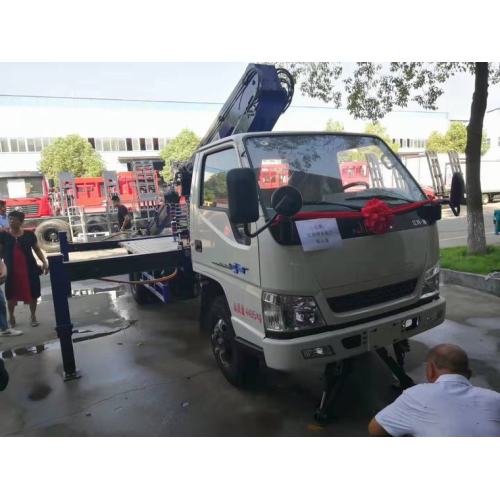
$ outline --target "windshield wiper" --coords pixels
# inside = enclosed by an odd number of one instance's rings
[[[359,211],[361,207],[353,205],[334,202],[319,201],[317,202],[309,202],[303,203],[303,206],[322,205],[333,205],[346,208],[352,209],[358,211]]]
[[[403,201],[408,203],[412,203],[413,201],[401,196],[396,196],[380,194],[381,195],[365,196],[361,196],[345,198],[347,200],[365,200],[373,198],[392,200],[396,200]]]

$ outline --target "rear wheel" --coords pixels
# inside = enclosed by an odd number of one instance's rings
[[[218,296],[213,301],[210,307],[208,324],[211,338],[212,350],[218,366],[227,380],[233,385],[237,387],[243,387],[255,379],[258,368],[258,359],[242,349],[237,342],[235,338],[235,333],[231,321],[231,316],[230,311],[224,296]]]
[[[44,221],[36,227],[35,234],[37,237],[38,243],[41,249],[48,253],[52,252],[56,252],[60,250],[59,241],[59,232],[62,231],[68,233],[68,241],[71,241],[70,229],[68,223],[59,219],[53,219]]]

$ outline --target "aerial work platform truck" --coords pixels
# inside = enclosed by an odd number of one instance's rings
[[[369,351],[377,351],[404,388],[413,384],[403,367],[409,338],[444,322],[446,304],[439,291],[439,246],[436,221],[440,219],[443,200],[430,200],[390,147],[379,137],[367,134],[312,132],[270,132],[293,98],[293,80],[287,72],[268,65],[250,65],[190,161],[179,166],[175,174],[181,193],[187,200],[188,226],[172,233],[184,258],[189,257],[189,264],[177,273],[190,296],[201,294],[201,323],[207,332],[217,364],[229,382],[241,387],[253,378],[260,364],[282,371],[304,370],[313,366],[325,368],[325,388],[316,416],[325,421],[352,358]],[[460,176],[455,176],[449,201],[454,213],[459,213],[464,188]],[[361,161],[378,170],[361,180],[341,174]],[[134,296],[140,301],[154,291],[149,284],[142,284],[141,273],[134,275]],[[146,273],[144,280],[172,274],[172,269]],[[151,233],[160,233],[163,228],[161,210]],[[144,252],[148,240],[142,240],[139,252]],[[130,253],[134,253],[134,243],[127,243]],[[175,287],[175,279],[164,286]],[[394,357],[389,355],[389,347],[394,348]]]

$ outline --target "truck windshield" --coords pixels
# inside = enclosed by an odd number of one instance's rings
[[[390,205],[396,205],[426,199],[421,189],[392,151],[378,138],[369,136],[324,134],[284,135],[276,135],[249,137],[244,141],[252,167],[256,170],[262,204],[266,211],[271,210],[270,198],[276,189],[284,185],[291,185],[301,192],[305,210],[335,210],[358,209],[365,205],[367,199],[375,197],[382,199]]]
[[[44,195],[43,186],[43,177],[34,177],[6,178],[0,178],[0,198],[4,199],[21,198],[40,197]]]

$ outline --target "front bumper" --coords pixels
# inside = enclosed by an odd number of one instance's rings
[[[444,320],[446,305],[444,298],[439,298],[431,302],[390,316],[349,327],[298,338],[283,340],[264,338],[263,343],[264,356],[267,366],[273,369],[288,371],[303,369],[313,365],[323,365],[361,354],[403,340],[441,324]],[[333,351],[332,355],[308,359],[304,357],[303,351],[329,345]]]

